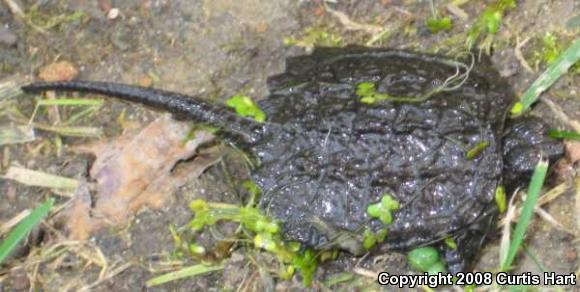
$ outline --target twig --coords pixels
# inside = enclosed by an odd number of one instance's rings
[[[0,236],[5,233],[9,231],[12,227],[18,224],[21,220],[25,218],[30,214],[30,210],[26,210],[22,211],[11,219],[3,224],[0,225]]]
[[[48,107],[48,118],[52,125],[57,125],[61,123],[61,120],[59,108],[57,105],[53,105]],[[49,100],[57,100],[56,95],[54,91],[50,91],[46,93],[46,98]]]
[[[526,37],[521,43],[519,40],[519,36],[517,36],[516,39],[516,45],[514,49],[514,53],[516,58],[520,63],[525,70],[531,73],[535,72],[534,71],[529,65],[523,56],[522,51],[521,53],[521,48],[525,46],[530,39],[530,37]]]
[[[540,197],[537,202],[536,207],[540,207],[552,201],[557,198],[564,193],[569,189],[569,185],[565,182],[564,182],[553,188]],[[504,226],[509,223],[507,216],[501,220],[499,226]],[[521,207],[515,212],[516,216],[513,221],[517,221],[518,218],[522,208]]]
[[[566,227],[561,223],[555,219],[552,215],[543,209],[537,206],[534,210],[537,215],[538,215],[547,222],[555,227],[560,230],[568,233],[571,235],[576,236],[576,233],[570,229]]]
[[[4,0],[5,3],[8,7],[12,14],[21,20],[25,20],[26,17],[23,11],[17,3],[12,0]]]
[[[370,40],[365,43],[366,46],[372,46],[377,42],[380,40],[384,40],[385,38],[389,37],[392,32],[398,30],[398,26],[397,28],[393,30],[388,28],[389,27],[385,27],[381,32],[374,34]]]
[[[96,281],[91,284],[90,284],[79,289],[78,291],[89,291],[105,282],[114,277],[118,275],[133,265],[130,261],[114,269],[106,274],[105,276],[101,277]]]
[[[26,16],[26,15],[17,3],[12,0],[4,0],[5,3],[8,7],[11,12],[17,19],[22,21],[37,31],[42,34],[47,34],[46,30],[36,25],[29,20]]]
[[[579,132],[580,132],[580,122],[577,121],[571,118],[565,113],[561,107],[548,98],[546,97],[541,97],[541,101],[545,103],[550,109],[554,114],[555,116],[561,123],[566,124],[571,127],[574,131]]]
[[[374,279],[377,279],[379,273],[371,270],[366,269],[359,267],[355,267],[353,270],[354,273],[362,276]]]
[[[446,5],[446,9],[451,13],[456,16],[463,21],[467,21],[469,19],[469,15],[462,9],[456,5],[452,3],[450,3]]]
[[[383,27],[376,25],[364,24],[356,22],[352,20],[344,13],[330,8],[326,6],[325,9],[333,16],[338,19],[340,23],[344,26],[346,30],[355,31],[364,31],[371,34],[377,34],[383,31]]]

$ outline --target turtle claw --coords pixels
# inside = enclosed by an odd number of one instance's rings
[[[453,247],[444,242],[441,243],[441,247],[444,259],[447,264],[448,273],[456,274],[460,272],[470,271],[474,263],[479,250],[490,235],[494,229],[495,223],[497,218],[497,214],[490,214],[485,218],[471,225],[462,231],[455,234],[452,238],[455,243]]]

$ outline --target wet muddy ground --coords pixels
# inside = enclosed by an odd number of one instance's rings
[[[267,96],[266,77],[283,71],[285,57],[306,53],[315,45],[369,44],[377,46],[446,53],[463,49],[466,30],[485,6],[476,0],[461,6],[461,12],[446,7],[449,1],[435,1],[435,9],[454,20],[453,30],[432,35],[423,23],[432,13],[429,1],[397,0],[334,1],[262,0],[229,1],[225,0],[37,1],[0,1],[0,80],[11,78],[36,78],[40,68],[58,61],[70,61],[79,71],[79,79],[111,81],[147,85],[209,99],[218,103],[235,94],[243,94],[259,98]],[[107,277],[90,290],[103,291],[132,291],[145,289],[145,282],[161,272],[192,263],[189,258],[177,256],[169,226],[182,226],[192,218],[188,203],[197,198],[234,203],[240,203],[240,182],[248,176],[239,153],[222,145],[225,154],[221,161],[179,190],[162,209],[141,211],[128,228],[104,230],[90,239],[90,245],[100,250],[108,266]],[[492,58],[496,67],[510,82],[519,96],[546,67],[539,56],[543,51],[542,41],[548,32],[556,35],[564,48],[578,35],[578,14],[580,4],[573,0],[555,1],[518,1],[518,7],[509,11],[497,36]],[[561,227],[536,217],[525,242],[530,253],[518,257],[515,273],[529,271],[537,274],[543,269],[560,273],[577,273],[579,267],[577,234],[580,222],[576,213],[579,197],[570,186],[561,196],[542,207]],[[40,288],[47,291],[76,290],[99,281],[100,268],[75,252],[58,263],[49,261],[39,266],[27,262],[28,248],[19,248],[8,265],[0,266],[0,291]],[[176,281],[150,289],[162,291],[187,290],[300,290],[304,289],[298,277],[284,281],[276,280],[264,273],[272,259],[266,253],[234,251],[225,262],[225,269],[208,275]],[[85,178],[92,158],[72,151],[74,146],[97,140],[92,138],[62,137],[63,152],[57,155],[54,133],[39,131],[37,140],[29,143],[0,146],[0,172],[4,173],[11,164],[74,178]],[[411,273],[403,254],[393,253],[355,258],[343,253],[334,261],[322,264],[317,271],[313,289],[380,290],[371,276],[374,272]],[[48,189],[27,186],[6,180],[0,180],[0,225],[24,210],[32,208],[52,194]],[[85,124],[104,128],[104,138],[118,137],[122,130],[116,119],[124,112],[126,119],[142,125],[163,114],[128,104],[106,99],[105,106]],[[543,95],[562,107],[570,120],[580,121],[579,74],[569,74]],[[486,247],[477,265],[477,270],[495,270],[499,265],[499,232]],[[540,102],[533,111],[561,129],[567,126],[546,103]],[[28,96],[10,101],[26,117],[30,117],[35,104]],[[576,179],[571,172],[562,171],[551,176],[547,187]],[[0,126],[22,123],[16,114],[2,111]],[[22,18],[9,3],[16,3],[27,16]],[[338,275],[347,280],[332,286]],[[67,197],[55,196],[60,204],[67,202]],[[336,11],[341,12],[351,20],[345,21]]]

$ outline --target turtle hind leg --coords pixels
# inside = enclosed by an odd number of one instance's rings
[[[443,257],[447,264],[447,268],[450,273],[455,274],[459,272],[465,272],[471,270],[481,248],[494,230],[495,223],[497,218],[497,214],[489,214],[487,217],[471,225],[452,237],[456,244],[457,245],[452,247],[442,241],[441,248],[443,252]]]

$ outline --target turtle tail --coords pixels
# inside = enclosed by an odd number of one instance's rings
[[[118,98],[129,101],[138,103],[172,113],[179,119],[186,120],[192,120],[212,125],[241,136],[248,142],[252,143],[258,140],[265,130],[265,124],[246,118],[241,117],[222,106],[217,105],[189,96],[167,91],[123,84],[105,82],[87,81],[71,81],[69,82],[43,82],[33,83],[22,87],[22,90],[27,93],[38,93],[49,90],[78,92],[99,94]]]

